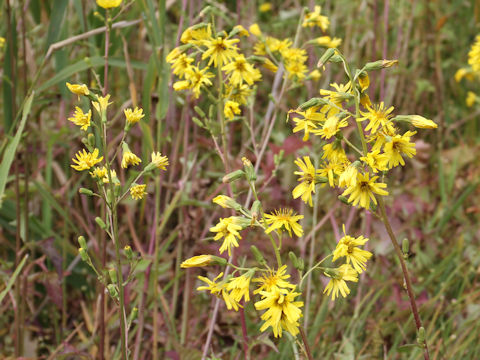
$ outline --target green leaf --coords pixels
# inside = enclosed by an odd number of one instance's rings
[[[3,299],[10,290],[19,274],[22,269],[23,268],[28,257],[28,254],[24,256],[24,257],[13,273],[8,282],[6,287],[0,294],[0,303],[1,303]]]
[[[22,117],[20,124],[14,137],[10,143],[7,146],[4,153],[3,159],[0,165],[0,209],[3,202],[3,198],[8,176],[16,151],[18,145],[28,116],[30,112],[32,103],[34,96],[33,92],[26,101],[24,105]]]

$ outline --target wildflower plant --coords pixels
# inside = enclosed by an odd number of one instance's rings
[[[298,183],[292,190],[292,197],[312,207],[319,206],[313,201],[318,185],[330,187],[343,203],[370,211],[383,220],[401,263],[417,327],[422,328],[403,254],[396,240],[387,217],[383,197],[389,196],[388,173],[393,168],[406,165],[405,160],[417,155],[413,138],[415,131],[402,131],[404,125],[412,125],[417,128],[436,128],[436,123],[419,115],[394,115],[394,107],[382,103],[373,105],[366,92],[370,85],[369,72],[394,66],[398,61],[381,60],[367,64],[359,69],[353,69],[338,48],[342,40],[325,35],[329,25],[329,19],[321,13],[321,8],[317,5],[313,11],[304,9],[299,21],[294,41],[288,38],[280,39],[264,34],[257,24],[251,25],[248,30],[238,24],[229,31],[217,30],[214,20],[194,25],[185,30],[181,37],[182,45],[173,49],[166,58],[177,78],[173,85],[174,90],[200,100],[195,107],[195,123],[210,133],[227,174],[222,180],[229,186],[228,196],[221,194],[212,201],[230,212],[231,216],[221,218],[210,229],[214,240],[219,242],[219,255],[228,254],[229,259],[203,254],[186,260],[180,265],[184,268],[214,266],[224,267],[223,271],[212,278],[199,275],[202,286],[198,287],[198,291],[206,291],[222,300],[229,310],[239,311],[242,318],[244,304],[252,300],[261,320],[260,332],[271,331],[276,339],[286,332],[293,338],[300,334],[303,342],[302,348],[308,358],[313,359],[302,326],[304,281],[316,270],[320,270],[325,277],[324,293],[333,300],[348,296],[352,284],[359,281],[358,275],[367,270],[367,263],[373,254],[362,247],[370,240],[361,235],[355,236],[345,233],[329,254],[307,269],[304,260],[289,252],[290,263],[298,273],[291,273],[281,256],[282,236],[302,237],[305,231],[300,223],[304,216],[286,208],[277,208],[266,212],[257,186],[258,169],[265,146],[258,152],[256,165],[243,156],[243,169],[232,170],[227,149],[227,127],[230,122],[244,119],[244,110],[254,102],[259,90],[257,86],[270,72],[284,80],[277,105],[286,90],[292,90],[308,81],[317,82],[327,63],[341,63],[345,72],[345,82],[341,84],[333,83],[330,89],[319,89],[319,95],[287,113],[287,121],[293,123],[293,133],[301,133],[303,141],[313,140],[323,151],[319,154],[313,153],[296,159]],[[252,258],[237,266],[234,252],[244,240],[244,234],[247,229],[258,232],[270,242],[276,262],[272,265],[256,245],[251,246]],[[248,184],[248,191],[255,199],[250,206],[249,196],[243,206],[237,196],[233,195],[232,184],[241,180]],[[315,69],[308,69],[307,46],[327,48]],[[319,28],[324,35],[305,42],[304,46],[298,46],[301,28]],[[253,54],[243,50],[242,45],[247,37],[254,39]],[[357,142],[348,138],[346,130],[353,126],[358,134]],[[244,320],[242,320],[244,347],[248,350]],[[267,115],[267,119],[276,117],[278,106],[273,104],[275,110]],[[314,165],[312,158],[322,158],[321,165]],[[424,341],[425,355],[428,359],[428,349]],[[221,147],[216,141],[221,137]]]

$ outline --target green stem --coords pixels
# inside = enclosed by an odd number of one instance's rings
[[[303,276],[299,284],[299,288],[302,289],[302,285],[307,276],[314,270],[320,266],[324,261],[334,255],[331,254],[327,256],[320,261],[307,271]]]
[[[366,142],[362,126],[358,119],[360,117],[359,102],[359,94],[357,90],[353,90],[355,91],[355,105],[356,113],[355,118],[360,138],[362,144],[363,154],[365,156],[367,156],[368,151]]]
[[[225,172],[228,173],[229,171],[228,161],[227,146],[226,130],[225,121],[224,111],[223,90],[223,76],[221,68],[220,63],[218,63],[217,70],[217,76],[219,96],[217,107],[217,117],[220,124],[223,153]]]
[[[391,226],[387,216],[384,202],[382,197],[380,195],[378,198],[378,202],[381,214],[382,220],[392,243],[397,256],[400,262],[405,282],[407,292],[410,302],[411,309],[413,314],[417,330],[418,331],[422,326],[421,318],[420,317],[417,306],[410,277],[408,271],[403,255],[402,251]],[[429,353],[427,343],[425,340],[424,347],[424,359],[429,360]]]

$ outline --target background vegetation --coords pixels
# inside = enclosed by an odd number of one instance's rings
[[[76,100],[65,87],[65,81],[84,83],[97,88],[97,75],[102,81],[104,44],[103,13],[92,0],[0,0],[1,18],[0,33],[5,39],[1,52],[3,128],[1,141],[0,192],[5,184],[0,216],[0,356],[36,358],[101,358],[100,338],[104,333],[106,360],[118,354],[119,322],[114,305],[107,296],[104,314],[101,305],[102,287],[89,267],[79,260],[77,237],[85,234],[95,254],[94,262],[101,263],[104,237],[95,225],[96,202],[78,194],[79,185],[88,179],[70,168],[71,158],[81,146],[75,127],[67,121]],[[425,115],[439,124],[438,130],[424,133],[416,143],[418,155],[407,167],[395,170],[395,201],[386,201],[398,238],[409,238],[411,254],[408,262],[433,359],[480,359],[480,289],[479,216],[478,109],[465,106],[467,91],[477,91],[479,82],[455,82],[454,73],[466,64],[469,48],[478,32],[478,1],[329,0],[316,2],[331,21],[330,34],[343,38],[341,49],[350,61],[359,64],[384,58],[399,60],[399,67],[371,75],[370,96],[395,106],[397,113]],[[163,58],[179,41],[180,32],[199,21],[199,13],[207,4],[216,9],[217,21],[224,28],[258,22],[264,31],[280,38],[293,37],[302,6],[313,7],[314,1],[272,1],[272,10],[260,12],[261,1],[124,1],[123,10],[115,19],[111,35],[109,88],[115,102],[114,122],[122,128],[123,107],[142,106],[146,116],[132,132],[136,139],[134,151],[147,159],[154,148],[170,156],[169,170],[147,184],[156,193],[139,203],[127,202],[120,208],[120,240],[143,257],[127,290],[128,303],[140,311],[129,332],[132,357],[152,359],[154,313],[156,317],[158,358],[200,359],[213,306],[210,296],[196,292],[196,275],[206,275],[204,270],[181,271],[179,265],[186,257],[218,251],[208,230],[223,213],[210,200],[223,191],[223,166],[208,134],[193,122],[195,100],[173,92],[171,71]],[[296,182],[293,161],[305,145],[285,121],[286,111],[311,98],[333,81],[344,81],[337,68],[328,66],[318,83],[309,83],[285,94],[260,169],[263,197],[272,209],[287,205],[305,215],[306,237],[283,244],[284,257],[290,249],[308,259],[313,242],[315,255],[330,252],[344,221],[353,233],[370,236],[369,247],[376,256],[348,298],[332,302],[322,294],[324,284],[313,276],[304,316],[308,327],[308,337],[315,359],[419,359],[423,352],[412,346],[417,334],[402,285],[402,273],[382,224],[368,214],[342,204],[326,189],[318,189],[319,206],[315,214],[289,196]],[[220,309],[209,356],[224,359],[243,358],[239,314]],[[251,317],[251,302],[245,310],[252,359],[292,359],[292,348],[287,338],[278,341],[259,331],[259,322]],[[232,169],[242,168],[241,157],[246,155],[255,163],[255,153],[245,121],[230,123],[228,135]],[[255,127],[257,144],[263,141],[265,108],[269,99],[265,94],[247,113]],[[241,259],[253,244],[263,247],[254,237],[245,237],[236,255]],[[284,153],[282,164],[272,175],[275,154]],[[152,277],[151,264],[158,258],[158,278]],[[322,51],[311,50],[311,69]],[[309,236],[314,214],[317,229],[315,237]],[[25,99],[34,90],[30,109]],[[30,116],[22,120],[21,108]],[[12,167],[7,166],[9,156],[13,156]]]

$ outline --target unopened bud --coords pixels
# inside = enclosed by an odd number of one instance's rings
[[[80,194],[83,194],[89,196],[93,196],[93,194],[94,194],[92,190],[85,188],[80,188],[79,191]]]
[[[86,262],[89,262],[90,259],[88,254],[86,250],[85,249],[81,247],[80,249],[79,247],[79,253],[81,257],[82,260]]]
[[[79,236],[78,238],[78,242],[81,248],[86,249],[87,249],[87,244],[85,239],[84,236]]]
[[[124,247],[124,253],[128,260],[132,260],[134,255],[132,250],[130,246],[128,245]]]
[[[327,177],[321,176],[316,175],[315,178],[315,184],[322,183],[327,183],[329,181]]]
[[[245,157],[242,157],[242,161],[244,166],[244,170],[246,175],[247,180],[252,182],[256,180],[257,178],[254,168],[250,160]]]
[[[425,329],[424,327],[420,327],[418,330],[417,337],[417,342],[420,344],[418,345],[424,346],[425,344]]]
[[[391,67],[397,64],[398,64],[398,60],[377,60],[379,61],[371,62],[367,63],[364,67],[363,69],[367,71],[378,70],[385,68]]]
[[[255,245],[251,245],[250,249],[255,259],[258,263],[262,265],[266,264],[265,258],[263,256],[259,250]]]
[[[95,220],[95,221],[99,227],[103,229],[104,230],[108,229],[107,228],[106,224],[105,223],[100,217],[96,217]]]
[[[244,177],[245,174],[243,170],[236,170],[224,176],[222,180],[223,183],[230,183],[235,181],[243,177]]]
[[[317,67],[321,67],[325,65],[335,54],[335,49],[333,48],[328,48],[319,60],[317,64]]]
[[[322,98],[313,98],[302,104],[299,107],[299,109],[303,111],[308,109],[312,107],[325,105],[328,104],[328,101]]]
[[[111,297],[117,300],[118,300],[118,292],[115,286],[116,285],[110,284],[106,286]]]
[[[237,211],[241,210],[242,206],[236,202],[233,198],[223,195],[218,195],[211,201],[219,205],[224,208],[229,208],[233,209]]]
[[[418,128],[431,129],[437,128],[438,126],[435,122],[429,119],[427,119],[419,115],[399,115],[392,119],[394,121],[401,121],[409,123]]]
[[[94,148],[96,144],[96,140],[94,134],[90,133],[87,138],[88,144],[92,147]]]
[[[195,105],[194,109],[197,114],[202,117],[205,117],[206,115],[205,113],[200,107],[196,106]]]
[[[117,283],[117,273],[115,269],[114,268],[110,268],[109,270],[108,268],[108,273],[112,282],[115,283]]]

